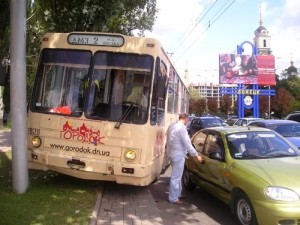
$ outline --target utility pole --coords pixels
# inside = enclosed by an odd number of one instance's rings
[[[10,73],[10,100],[12,124],[12,167],[13,191],[19,194],[25,193],[28,186],[28,174],[27,151],[27,142],[26,138],[27,130],[26,120],[27,116],[26,107],[26,0],[10,0],[10,9],[11,13],[10,22],[11,29],[10,40],[11,60]]]

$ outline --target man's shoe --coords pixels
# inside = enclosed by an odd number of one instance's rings
[[[178,198],[180,199],[184,199],[188,196],[185,195],[182,195]]]
[[[183,204],[183,202],[179,200],[178,200],[174,202],[169,202],[172,204]]]

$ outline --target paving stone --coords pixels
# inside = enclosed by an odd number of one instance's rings
[[[102,198],[99,211],[97,217],[97,225],[102,225],[106,224],[113,225],[146,225],[150,224],[161,225],[163,224],[157,208],[148,187],[136,187],[125,185],[121,185],[113,183],[105,183],[104,192],[103,190]]]
[[[97,221],[97,225],[102,225],[104,224],[107,225],[105,224],[110,225],[111,221],[110,222],[110,218],[102,217],[98,217]]]

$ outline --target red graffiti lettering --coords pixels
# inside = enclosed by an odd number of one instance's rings
[[[59,132],[61,132],[60,137],[69,140],[75,140],[83,143],[86,142],[94,144],[95,146],[98,144],[104,144],[104,142],[102,141],[100,141],[106,137],[102,136],[101,138],[101,134],[100,130],[93,130],[93,128],[89,128],[83,123],[80,127],[74,128],[70,125],[68,121],[63,125],[63,129]]]

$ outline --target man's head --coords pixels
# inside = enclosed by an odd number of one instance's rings
[[[179,121],[182,121],[186,126],[188,124],[189,120],[189,115],[186,113],[181,113],[179,116]]]

